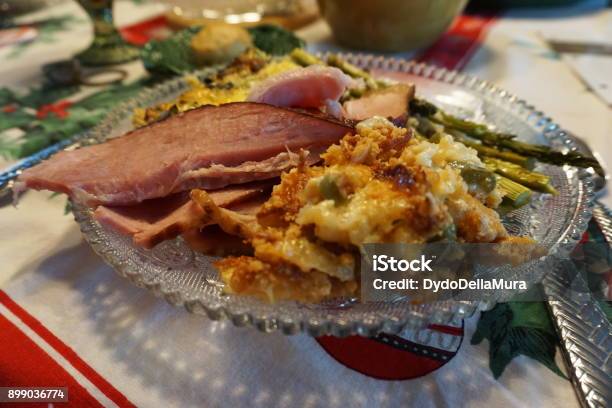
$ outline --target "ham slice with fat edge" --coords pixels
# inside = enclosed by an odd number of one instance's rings
[[[217,189],[229,185],[274,177],[298,164],[300,158],[298,153],[303,149],[310,152],[308,162],[316,162],[319,153],[352,130],[347,124],[327,118],[260,103],[239,102],[216,106],[206,106],[191,110],[133,131],[104,143],[71,151],[63,151],[20,175],[14,188],[16,192],[29,188],[40,190],[44,189],[68,194],[74,200],[92,207],[99,205],[128,205],[194,188]]]

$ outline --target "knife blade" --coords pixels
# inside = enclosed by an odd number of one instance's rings
[[[612,55],[612,44],[589,42],[572,42],[549,39],[547,41],[549,45],[555,52],[559,53],[582,54]]]

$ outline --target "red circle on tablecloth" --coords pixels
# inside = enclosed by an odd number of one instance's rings
[[[329,355],[345,366],[360,373],[374,378],[386,380],[406,380],[423,376],[443,366],[455,356],[462,343],[464,332],[462,323],[461,327],[431,325],[428,329],[443,333],[448,336],[454,336],[459,337],[456,348],[444,350],[436,347],[422,345],[409,340],[399,335],[392,335],[383,333],[371,338],[359,336],[351,336],[343,338],[331,336],[322,336],[315,339]]]

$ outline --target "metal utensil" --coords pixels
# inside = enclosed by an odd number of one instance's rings
[[[561,351],[579,401],[582,407],[607,407],[612,399],[612,326],[589,291],[586,280],[570,266],[566,265],[553,269],[542,281],[547,300],[547,304],[561,342]],[[608,241],[612,243],[612,213],[602,204],[596,201],[593,211],[593,217]],[[566,292],[570,284],[577,294],[569,297]]]
[[[583,54],[612,55],[612,44],[600,43],[578,42],[569,42],[549,39],[547,41],[550,46],[555,52],[560,53]]]

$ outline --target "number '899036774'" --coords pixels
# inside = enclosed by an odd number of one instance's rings
[[[0,403],[5,402],[64,402],[68,401],[68,387],[0,387]]]

